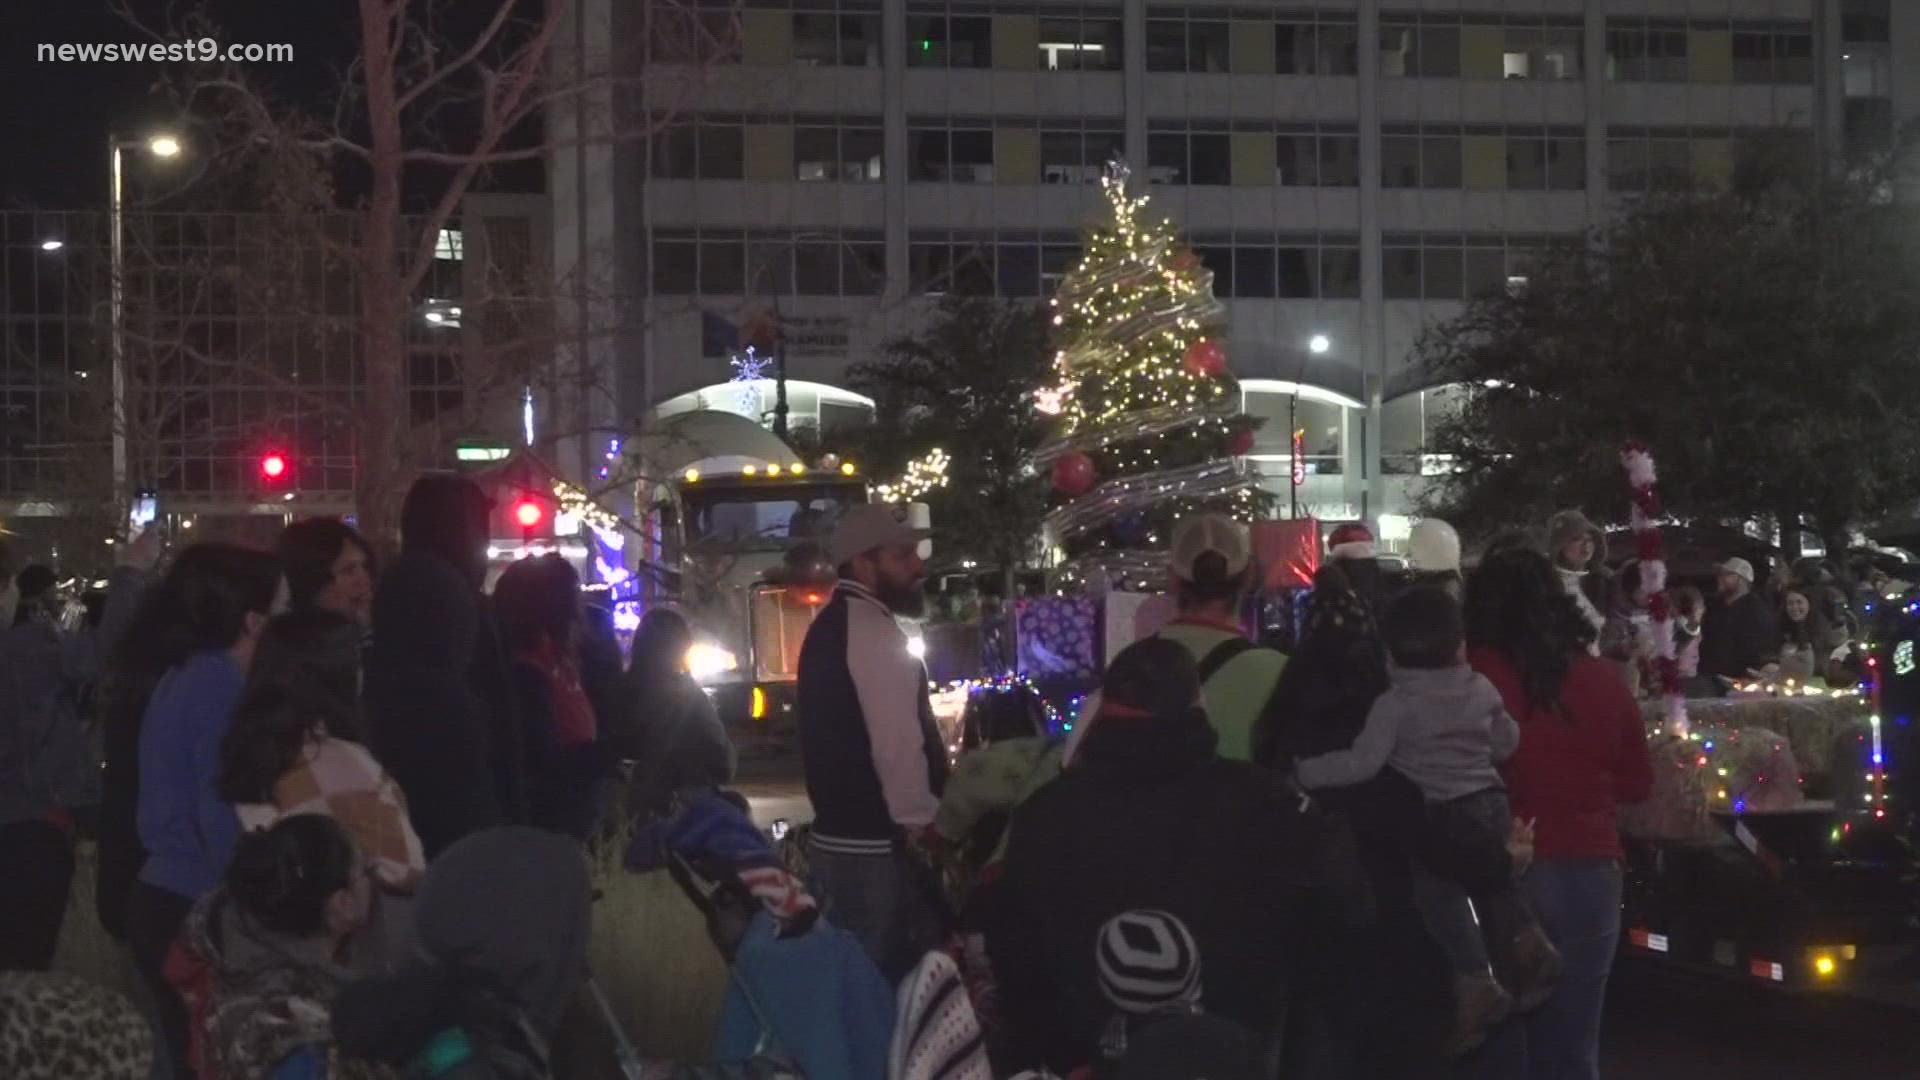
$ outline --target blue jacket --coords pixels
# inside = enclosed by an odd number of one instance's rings
[[[886,1076],[896,1008],[893,988],[886,983],[855,937],[822,919],[807,933],[788,939],[776,939],[773,921],[765,912],[756,914],[737,954],[712,1057],[720,1062],[744,1061],[757,1051],[763,1033],[755,1005],[765,1019],[773,1049],[784,1051],[807,1077],[822,1080],[881,1080]]]
[[[221,747],[244,684],[244,671],[222,650],[199,653],[167,673],[155,690],[143,718],[140,733],[138,831],[148,856],[140,875],[141,880],[192,900],[210,891],[221,881],[241,829],[234,808],[220,799],[215,790]]]

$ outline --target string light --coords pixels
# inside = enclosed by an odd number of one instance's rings
[[[1193,511],[1226,511],[1244,522],[1257,518],[1262,505],[1259,473],[1250,467],[1224,468],[1234,436],[1258,423],[1239,417],[1238,385],[1209,365],[1188,361],[1189,352],[1220,322],[1224,310],[1213,294],[1213,276],[1190,250],[1183,249],[1171,220],[1146,217],[1149,194],[1129,195],[1130,170],[1116,159],[1099,182],[1109,218],[1087,234],[1084,254],[1051,301],[1056,343],[1054,384],[1036,394],[1036,410],[1059,417],[1059,436],[1034,455],[1042,466],[1069,452],[1097,454],[1097,471],[1106,480],[1055,511],[1048,522],[1052,536],[1101,551],[1111,546],[1097,531],[1123,514],[1151,514],[1153,528],[1140,530],[1150,544],[1165,533],[1168,520]]]
[[[619,535],[624,523],[619,517],[594,502],[582,491],[561,481],[555,481],[551,488],[562,513],[573,515],[584,524],[599,532],[603,531]]]
[[[890,483],[877,486],[874,491],[881,501],[888,503],[910,502],[947,486],[950,459],[941,448],[934,448],[925,455],[909,463],[902,477]]]

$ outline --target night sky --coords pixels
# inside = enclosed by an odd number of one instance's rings
[[[164,95],[155,91],[167,76],[161,65],[121,63],[38,63],[36,45],[145,40],[111,11],[110,0],[0,0],[0,148],[0,209],[98,207],[105,203],[107,183],[106,140],[110,129],[137,132],[172,115]],[[319,105],[337,83],[334,74],[354,55],[354,0],[173,0],[131,0],[141,16],[162,24],[169,9],[181,13],[197,8],[211,12],[224,29],[225,43],[291,43],[296,50],[293,65],[255,65],[286,101]]]

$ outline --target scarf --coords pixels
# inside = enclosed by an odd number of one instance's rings
[[[591,702],[583,687],[577,665],[549,640],[543,640],[540,644],[522,652],[517,658],[541,672],[550,688],[552,715],[556,741],[563,749],[593,743],[597,737],[597,721]]]

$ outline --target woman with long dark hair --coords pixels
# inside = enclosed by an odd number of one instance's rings
[[[426,868],[422,845],[409,820],[403,793],[365,747],[360,699],[361,629],[354,619],[318,608],[274,617],[259,640],[239,705],[222,745],[218,789],[221,798],[235,805],[242,825],[251,830],[269,827],[288,816],[317,813],[335,817],[352,837],[385,890],[410,894]]]
[[[120,692],[137,693],[142,685],[150,686],[138,724],[138,787],[136,817],[139,842],[147,854],[127,900],[127,933],[137,967],[154,988],[171,1053],[185,1076],[186,1025],[179,1001],[162,974],[166,955],[194,901],[219,884],[241,830],[232,807],[219,798],[215,785],[220,750],[260,634],[272,613],[285,605],[285,584],[278,561],[268,553],[212,542],[184,551],[164,585],[147,598],[146,623],[155,635],[150,641],[140,627],[131,632],[123,676],[131,681]]]
[[[1503,769],[1515,818],[1534,823],[1534,856],[1524,883],[1536,915],[1565,962],[1561,981],[1545,1006],[1514,1021],[1490,1043],[1489,1054],[1523,1041],[1528,1077],[1597,1078],[1600,1025],[1606,985],[1619,935],[1623,852],[1618,831],[1618,807],[1647,799],[1652,789],[1651,765],[1641,715],[1617,667],[1591,655],[1596,629],[1567,592],[1552,562],[1535,551],[1514,548],[1486,557],[1468,581],[1465,615],[1470,663],[1493,683],[1522,730],[1518,749]]]
[[[276,544],[276,553],[283,563],[289,584],[290,609],[297,612],[317,608],[347,616],[366,628],[371,625],[374,584],[377,578],[377,564],[373,548],[357,531],[338,518],[324,517],[297,521],[283,530]]]
[[[678,792],[719,787],[733,780],[737,757],[711,701],[687,672],[687,655],[694,639],[685,618],[670,609],[656,608],[645,615],[634,639],[628,680],[639,703],[640,741],[630,752],[637,762],[628,789],[627,812],[636,818],[665,813]]]
[[[1846,629],[1833,626],[1819,605],[1820,594],[1814,586],[1794,585],[1783,590],[1780,597],[1779,623],[1782,629],[1780,677],[1806,683],[1816,674],[1827,675],[1833,654],[1848,642]]]
[[[579,576],[561,556],[551,555],[520,560],[508,568],[495,585],[494,606],[512,666],[512,677],[524,732],[531,824],[583,838],[597,825],[599,786],[605,772],[597,715],[582,681],[579,648],[581,624]]]

